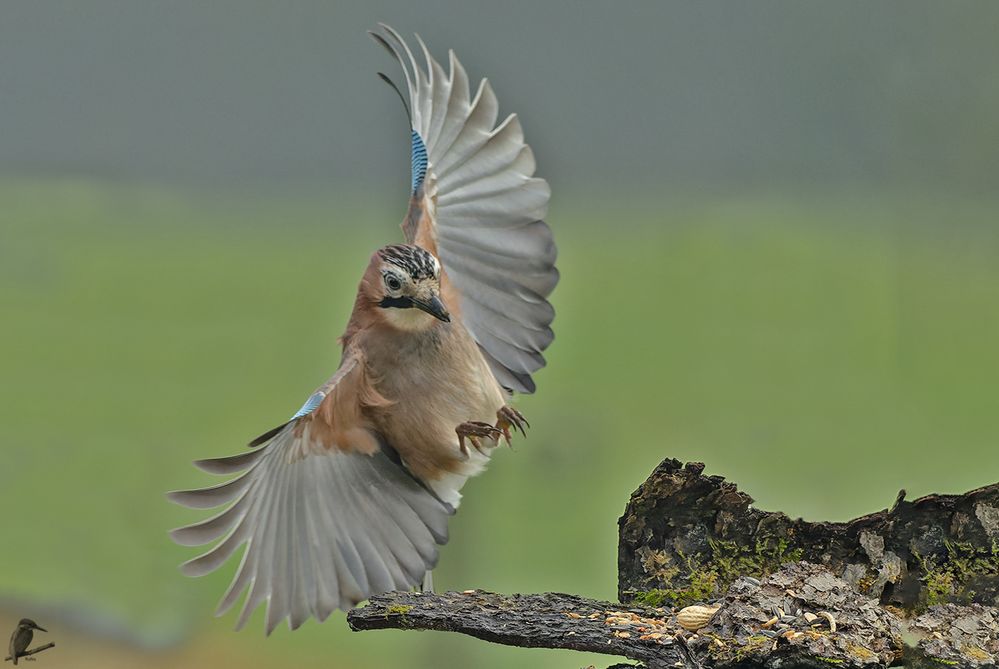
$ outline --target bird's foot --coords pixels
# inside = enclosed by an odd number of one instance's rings
[[[500,430],[507,444],[510,445],[511,439],[511,427],[520,431],[522,435],[526,437],[526,433],[525,428],[530,426],[528,422],[521,412],[514,408],[509,406],[503,406],[497,413],[497,418],[496,429]]]
[[[459,425],[456,430],[459,440],[459,447],[463,455],[468,456],[469,451],[465,443],[466,438],[471,442],[480,453],[483,452],[483,447],[482,440],[486,439],[492,442],[492,446],[496,445],[500,436],[504,436],[501,429],[484,422],[476,421],[469,421]]]

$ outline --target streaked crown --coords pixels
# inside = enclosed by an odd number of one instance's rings
[[[425,249],[417,246],[401,244],[397,245],[390,245],[382,248],[377,252],[383,261],[393,264],[404,271],[415,281],[438,277],[440,272],[440,264],[434,255]]]

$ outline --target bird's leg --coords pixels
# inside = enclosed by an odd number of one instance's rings
[[[427,570],[424,575],[423,580],[419,588],[419,592],[429,593],[433,593],[434,591],[432,574],[432,570]]]
[[[466,438],[473,444],[478,451],[483,452],[483,447],[481,441],[483,438],[488,439],[493,442],[494,447],[498,441],[499,437],[503,435],[502,430],[487,423],[476,421],[469,421],[459,425],[456,430],[459,440],[459,447],[463,455],[469,456],[469,451],[465,443]]]
[[[528,422],[521,412],[514,408],[509,406],[503,406],[497,413],[497,420],[496,427],[502,434],[509,446],[511,439],[511,433],[510,428],[519,429],[522,435],[526,437],[525,427],[530,427]]]

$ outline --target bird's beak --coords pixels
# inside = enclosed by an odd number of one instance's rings
[[[39,630],[40,631],[47,632],[47,630],[37,625],[33,625],[33,629]]]
[[[448,311],[443,303],[438,296],[434,295],[426,301],[415,299],[411,300],[415,306],[438,319],[444,322],[450,322],[450,316]]]

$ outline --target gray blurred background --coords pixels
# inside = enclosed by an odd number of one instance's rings
[[[200,580],[184,579],[175,567],[195,552],[169,543],[166,531],[202,516],[167,504],[163,492],[217,482],[190,467],[191,459],[236,453],[255,435],[287,418],[332,371],[360,272],[374,248],[398,240],[409,180],[409,134],[400,103],[375,72],[399,77],[392,60],[365,35],[379,20],[423,37],[439,60],[453,47],[474,81],[489,76],[504,112],[517,112],[554,196],[548,221],[560,247],[554,342],[534,396],[517,399],[533,429],[468,485],[434,578],[439,589],[570,592],[610,600],[616,596],[616,522],[630,493],[665,456],[707,462],[707,471],[736,481],[764,507],[814,519],[845,519],[888,506],[902,487],[911,495],[962,491],[999,480],[999,4],[994,2],[868,1],[402,2],[0,1],[0,534],[0,639],[22,615],[35,618],[58,645],[39,657],[38,667],[413,667],[608,666],[610,659],[495,646],[455,635],[394,632],[351,634],[340,616],[264,638],[260,613],[241,634],[231,632],[235,616],[211,617],[234,565]]]
[[[515,2],[487,3],[373,1],[364,3],[224,1],[213,2],[51,1],[3,3],[0,19],[0,110],[5,130],[0,136],[0,170],[16,174],[99,175],[106,178],[201,186],[385,187],[406,166],[397,159],[404,118],[390,91],[373,76],[376,67],[396,76],[390,59],[373,48],[364,32],[381,19],[406,32],[419,32],[439,59],[454,47],[472,76],[490,76],[506,112],[516,109],[556,191],[565,188],[809,187],[856,186],[871,189],[928,184],[963,190],[990,190],[997,184],[999,11],[993,2],[789,2]]]

